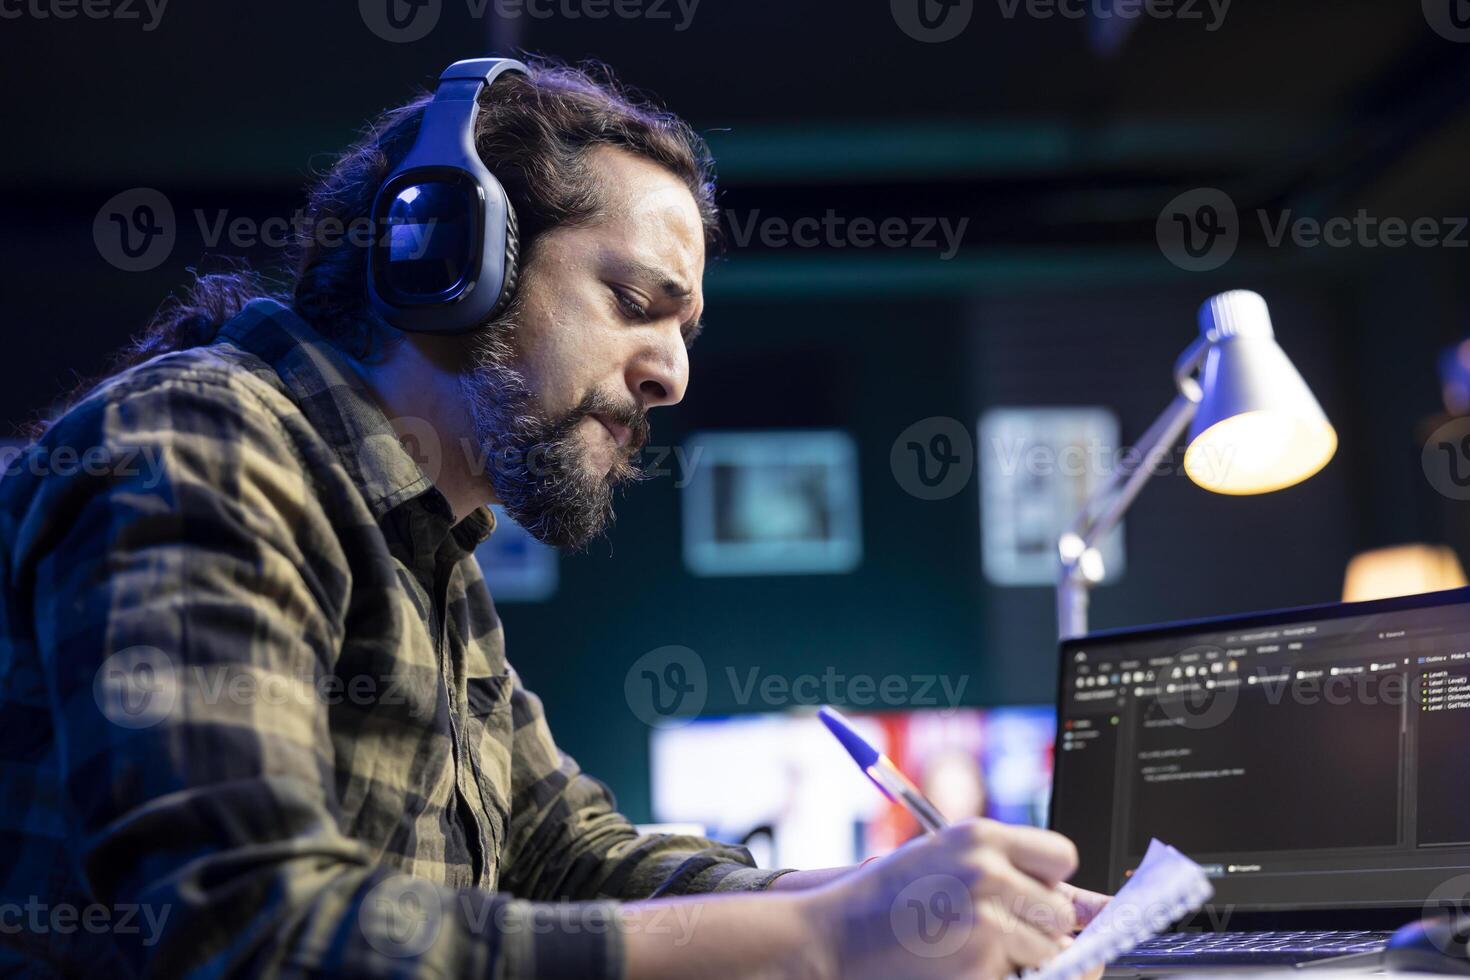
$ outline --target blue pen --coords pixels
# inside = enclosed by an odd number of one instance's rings
[[[823,706],[818,713],[820,719],[844,747],[867,776],[888,798],[908,810],[926,831],[933,833],[947,827],[947,822],[935,807],[892,762],[860,736],[840,713],[828,706]]]

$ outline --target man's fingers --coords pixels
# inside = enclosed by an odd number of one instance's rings
[[[1060,883],[1072,875],[1077,865],[1077,851],[1072,842],[1062,835],[1037,828],[1002,824],[996,824],[991,828],[997,846],[1005,852],[1017,868],[1048,884]]]
[[[1012,916],[1046,933],[1057,936],[1068,936],[1076,927],[1076,912],[1069,897],[1001,861],[994,861],[990,867],[982,867],[982,876],[977,890],[983,901],[999,901]]]
[[[1065,882],[1057,886],[1063,896],[1072,902],[1078,928],[1084,928],[1101,912],[1112,896],[1078,888]]]
[[[1040,966],[1055,957],[1065,947],[1059,937],[1046,934],[1018,919],[994,899],[985,899],[976,906],[987,927],[982,934],[982,941],[998,942],[1003,950],[1010,966],[1016,970]]]

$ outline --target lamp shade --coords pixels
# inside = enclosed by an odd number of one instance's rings
[[[1348,565],[1344,581],[1343,600],[1350,602],[1409,595],[1458,588],[1468,585],[1465,572],[1454,551],[1445,545],[1409,544],[1363,552],[1354,557]]]
[[[1189,432],[1183,468],[1192,480],[1203,488],[1223,494],[1257,494],[1281,489],[1303,481],[1320,470],[1335,453],[1338,436],[1307,385],[1276,341],[1266,303],[1259,294],[1245,289],[1222,293],[1208,300],[1200,310],[1200,329],[1209,345],[1200,374],[1201,398]]]

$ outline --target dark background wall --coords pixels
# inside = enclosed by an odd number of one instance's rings
[[[966,679],[966,704],[1050,701],[1055,678],[1051,590],[992,587],[981,574],[978,476],[957,496],[926,503],[902,491],[888,465],[894,437],[917,419],[949,415],[972,427],[982,410],[1001,405],[1104,405],[1117,412],[1125,439],[1136,437],[1171,396],[1170,365],[1195,335],[1194,310],[1211,292],[1243,285],[1268,297],[1281,339],[1339,430],[1342,448],[1323,474],[1291,490],[1258,498],[1217,498],[1176,477],[1156,479],[1127,519],[1127,574],[1095,595],[1093,624],[1111,626],[1335,599],[1347,558],[1364,548],[1419,539],[1465,545],[1463,516],[1428,485],[1418,461],[1423,422],[1441,412],[1435,356],[1466,333],[1465,239],[1459,247],[1271,247],[1254,213],[1452,219],[1467,212],[1463,176],[1470,164],[1470,46],[1435,30],[1419,3],[1236,0],[1217,30],[1181,20],[1141,20],[1112,54],[1090,40],[1106,19],[1004,17],[1000,4],[974,2],[970,25],[953,41],[926,44],[901,31],[889,5],[702,0],[686,30],[662,19],[475,16],[464,0],[442,0],[435,28],[409,44],[373,32],[371,5],[171,2],[152,31],[128,19],[22,15],[0,22],[5,210],[0,229],[0,421],[23,424],[78,378],[95,373],[170,291],[232,256],[278,265],[281,249],[205,242],[193,215],[261,220],[293,213],[305,181],[379,109],[399,101],[454,58],[522,49],[609,62],[629,81],[657,93],[709,137],[720,163],[723,201],[737,220],[823,216],[969,219],[960,252],[946,261],[935,250],[738,244],[707,274],[708,330],[695,349],[690,397],[655,420],[655,442],[675,446],[696,429],[844,428],[859,445],[864,559],[851,575],[696,578],[683,568],[676,480],[660,477],[626,495],[610,540],[563,562],[561,588],[550,603],[504,606],[511,660],[544,700],[563,747],[614,786],[632,816],[648,817],[647,731],[621,695],[627,668],[646,651],[672,643],[696,649],[710,670],[708,714],[772,707],[740,701],[725,674],[936,674]],[[1187,273],[1162,254],[1154,226],[1170,199],[1199,186],[1225,189],[1241,213],[1239,252],[1218,270]],[[109,262],[93,226],[109,198],[144,187],[160,190],[173,208],[176,241],[157,268],[131,273]]]

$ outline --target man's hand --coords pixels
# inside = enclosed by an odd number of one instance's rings
[[[1065,838],[1052,832],[972,819],[909,844],[890,855],[807,895],[818,920],[826,925],[818,934],[833,937],[831,975],[845,977],[976,977],[999,980],[1017,970],[1041,965],[1065,948],[1081,917],[1094,914],[1106,898],[1061,885],[1077,866],[1076,848]]]
[[[1110,900],[1111,896],[1079,888],[1063,882],[1058,887],[1062,894],[1072,901],[1077,920],[1078,929],[1085,928],[1101,911]]]
[[[680,979],[699,972],[805,978],[977,977],[981,980],[999,980],[1020,969],[1043,964],[1071,943],[1071,933],[1095,917],[1108,898],[1062,883],[1076,869],[1076,847],[1056,833],[976,819],[912,842],[890,855],[860,867],[791,873],[779,879],[769,892],[685,897],[623,905],[628,976],[640,980]],[[1083,980],[1099,980],[1100,969]]]

